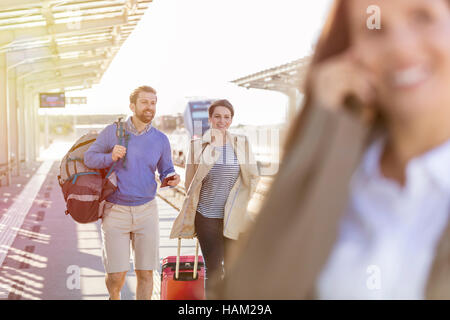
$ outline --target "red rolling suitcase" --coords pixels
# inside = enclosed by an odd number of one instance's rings
[[[180,256],[181,243],[181,239],[178,239],[178,243],[177,256],[169,256],[163,259],[161,277],[161,300],[205,300],[205,295],[204,284],[205,272],[203,258],[202,256],[198,257],[198,239],[196,242],[196,256]]]

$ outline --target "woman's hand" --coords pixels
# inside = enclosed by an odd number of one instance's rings
[[[330,108],[336,110],[345,106],[346,99],[351,96],[357,99],[365,106],[370,105],[375,99],[374,79],[370,72],[365,69],[358,58],[353,48],[338,56],[329,59],[313,68],[312,75],[312,102],[322,107]]]

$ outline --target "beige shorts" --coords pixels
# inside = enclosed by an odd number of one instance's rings
[[[145,204],[138,206],[126,206],[109,203],[105,206],[102,222],[102,240],[103,244],[102,259],[106,273],[124,272],[129,270],[130,266],[130,251],[133,250],[134,264],[134,270],[158,270],[159,266],[159,219],[156,199]]]

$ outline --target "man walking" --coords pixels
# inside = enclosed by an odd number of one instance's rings
[[[84,162],[89,167],[98,169],[109,168],[114,162],[119,161],[115,167],[118,188],[116,192],[107,198],[108,202],[102,219],[103,261],[106,273],[106,284],[111,300],[120,300],[120,292],[125,282],[126,274],[129,269],[130,249],[130,240],[133,253],[135,270],[137,279],[136,298],[142,300],[151,298],[153,285],[153,270],[159,269],[159,223],[158,210],[155,197],[157,185],[155,178],[155,173],[157,169],[161,181],[169,175],[175,172],[172,161],[169,141],[166,135],[150,125],[156,111],[157,98],[155,89],[148,86],[140,86],[130,94],[130,108],[134,114],[123,124],[127,134],[127,147],[119,145],[116,133],[116,124],[108,125],[99,135],[96,141],[85,154]],[[174,187],[179,183],[180,177],[176,175],[167,184]]]

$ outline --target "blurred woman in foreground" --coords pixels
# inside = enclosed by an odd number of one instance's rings
[[[331,114],[344,114],[349,101],[360,101],[357,105],[364,106],[359,115],[364,123],[370,123],[373,132],[356,169],[349,180],[341,185],[342,189],[349,189],[346,208],[337,219],[331,204],[328,219],[318,220],[314,215],[301,217],[296,234],[289,238],[289,226],[297,220],[270,223],[270,213],[276,205],[289,207],[289,202],[295,201],[294,196],[287,199],[284,190],[272,189],[271,200],[261,212],[261,220],[241,252],[241,264],[237,263],[234,272],[241,275],[225,287],[225,298],[407,299],[450,298],[450,230],[449,225],[450,208],[450,0],[385,0],[375,2],[379,6],[372,11],[374,2],[369,0],[344,0],[336,2],[317,47],[306,83],[305,108],[293,125],[279,176],[292,176],[296,172],[286,173],[286,164],[292,162],[296,149],[305,144],[298,136],[313,109],[324,108]],[[279,244],[277,250],[271,250],[258,236],[264,230],[283,230],[282,222],[287,233],[271,234],[271,239]],[[258,255],[254,252],[265,252],[268,260],[276,260],[271,269],[258,268]],[[276,263],[296,265],[299,273],[279,274]],[[371,28],[372,16],[381,13],[381,28]],[[311,235],[297,248],[287,246],[305,234]],[[320,215],[324,206],[318,201],[319,205],[311,210]],[[329,199],[324,198],[322,202],[334,202],[331,193]],[[263,278],[276,277],[274,281],[264,281]],[[298,170],[302,170],[302,162],[298,161]],[[305,191],[298,189],[298,197]],[[258,278],[263,284],[259,287]]]

